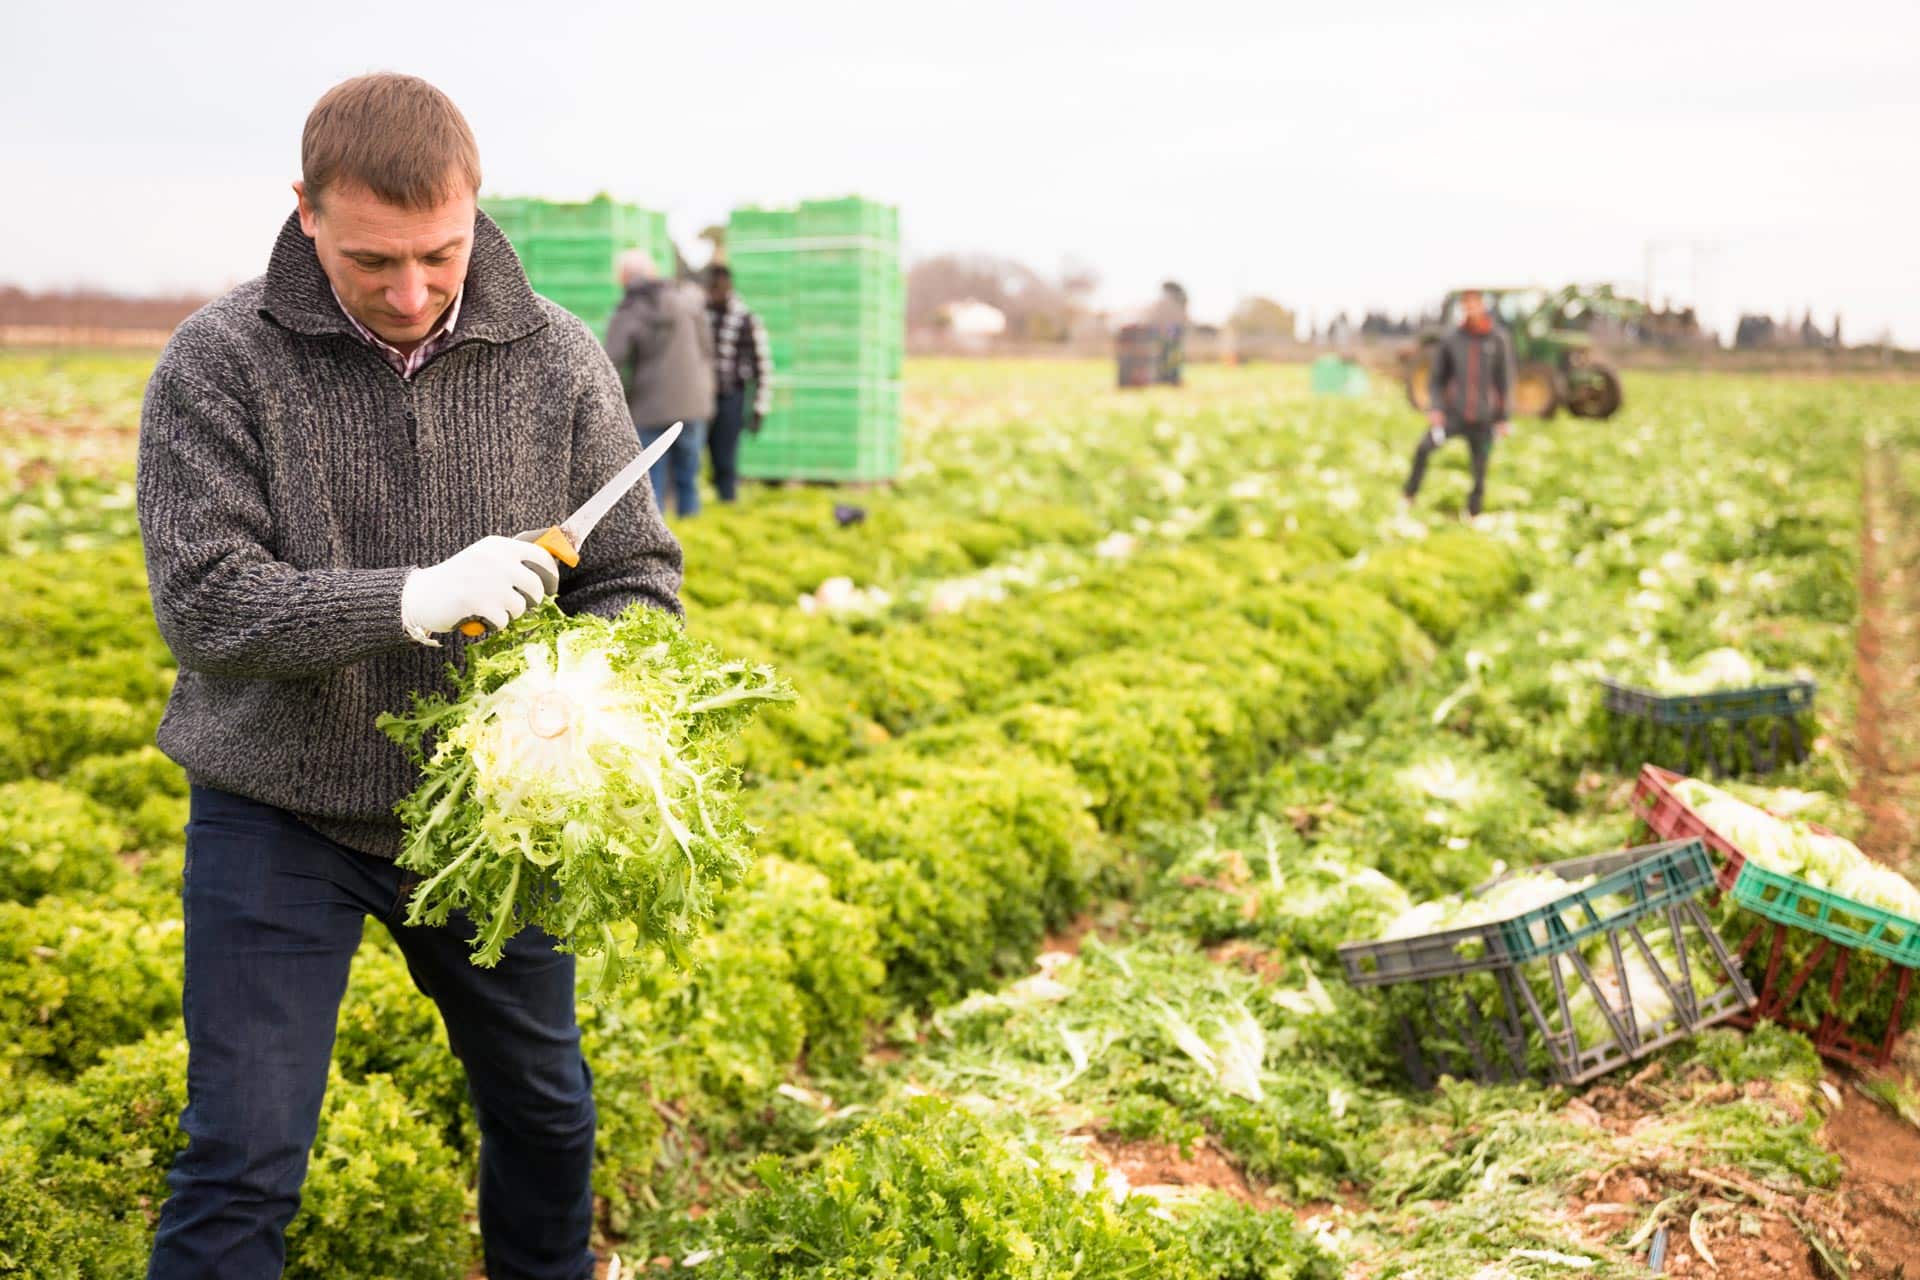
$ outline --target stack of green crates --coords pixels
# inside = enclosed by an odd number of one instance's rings
[[[575,313],[603,338],[608,320],[622,293],[614,265],[619,254],[633,248],[647,248],[663,275],[672,275],[677,261],[663,215],[631,204],[617,203],[604,194],[584,203],[562,203],[531,199],[486,198],[480,206],[499,226],[517,251],[534,291]]]
[[[759,315],[769,335],[774,373],[772,407],[760,433],[742,440],[740,474],[753,478],[867,482],[891,479],[900,469],[901,375],[904,352],[905,283],[900,261],[898,209],[856,197],[805,202],[788,209],[742,208],[731,213],[726,254],[739,296]]]

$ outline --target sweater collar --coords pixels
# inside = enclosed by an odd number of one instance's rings
[[[476,212],[473,252],[459,298],[459,324],[452,341],[479,340],[499,344],[527,336],[548,323],[513,249],[495,223],[483,212]],[[336,334],[355,335],[354,325],[338,304],[311,240],[302,231],[297,211],[284,223],[269,260],[260,314],[293,332],[311,335]]]

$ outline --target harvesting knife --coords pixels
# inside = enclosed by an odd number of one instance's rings
[[[571,568],[578,566],[580,548],[601,520],[638,482],[677,440],[684,428],[684,422],[675,422],[659,437],[561,522],[535,534],[520,536],[551,553],[557,561]],[[470,618],[459,624],[460,633],[470,638],[485,634],[486,624],[478,618]]]

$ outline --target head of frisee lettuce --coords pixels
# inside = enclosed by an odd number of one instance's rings
[[[748,830],[737,813],[730,745],[759,706],[791,695],[769,668],[729,659],[685,634],[677,617],[638,605],[612,620],[590,615],[567,617],[550,601],[501,633],[469,648],[449,694],[417,698],[409,714],[382,716],[379,727],[409,752],[423,773],[419,786],[398,808],[406,832],[399,865],[422,877],[409,905],[408,924],[442,925],[457,911],[472,919],[474,963],[495,965],[518,932],[536,926],[578,954],[602,956],[599,990],[616,986],[636,952],[656,948],[678,962],[711,914],[716,894],[738,881],[749,863]]]

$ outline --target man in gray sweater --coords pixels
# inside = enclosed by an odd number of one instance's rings
[[[138,500],[156,619],[181,668],[158,738],[192,782],[183,901],[187,933],[184,1013],[190,1049],[185,1149],[174,1165],[149,1268],[153,1280],[277,1277],[324,1094],[338,1009],[365,917],[378,916],[394,936],[419,987],[437,1003],[467,1075],[481,1133],[478,1210],[492,1280],[584,1280],[592,1274],[590,1177],[596,1115],[574,1015],[574,962],[539,931],[524,932],[491,971],[469,963],[465,918],[438,929],[401,925],[413,879],[394,865],[401,835],[392,809],[417,781],[404,756],[375,729],[375,717],[442,683],[464,618],[502,626],[551,593],[568,610],[611,614],[637,602],[677,612],[681,556],[643,485],[607,517],[565,578],[545,551],[504,534],[553,524],[639,452],[618,379],[590,332],[565,310],[534,296],[508,242],[476,208],[479,156],[465,119],[439,91],[413,78],[378,74],[337,85],[306,121],[297,211],[281,229],[265,274],[200,310],[174,334],[147,388],[140,438]]]

